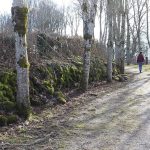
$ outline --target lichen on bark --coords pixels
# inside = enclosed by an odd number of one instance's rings
[[[84,2],[82,5],[82,11],[87,13],[88,11],[87,3]]]
[[[28,19],[27,13],[28,15],[28,8],[26,7],[21,7],[15,6],[17,7],[12,7],[12,16],[13,20],[12,20],[14,24],[14,32],[18,32],[19,36],[24,36],[26,34],[27,30],[27,19],[28,21],[27,17]]]
[[[26,58],[24,56],[22,57],[21,57],[19,61],[16,63],[22,68],[29,68],[30,66],[30,65]]]

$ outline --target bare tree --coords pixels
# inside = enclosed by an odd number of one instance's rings
[[[78,32],[80,24],[81,19],[79,18],[81,18],[80,13],[80,12],[79,8],[75,7],[77,8],[74,8],[74,12],[75,12],[74,17],[75,15],[74,20],[74,30],[75,36],[78,36]],[[75,9],[76,9],[77,10],[75,10]]]
[[[89,77],[90,65],[91,51],[90,53],[92,44],[92,38],[94,34],[95,20],[96,13],[97,7],[97,1],[99,0],[81,0],[83,1],[79,1],[82,11],[83,27],[83,33],[85,45],[84,46],[84,52],[83,61],[84,59],[83,66],[83,79],[82,86],[83,90],[87,90],[88,86]]]
[[[30,7],[29,8],[29,31],[39,31],[43,33],[55,33],[62,34],[62,30],[63,32],[65,18],[64,13],[64,9],[62,8],[58,8],[56,4],[51,0],[29,0],[28,3]]]
[[[144,17],[146,13],[146,10],[144,9],[146,4],[146,1],[144,0],[132,0],[133,11],[134,15],[134,25],[137,33],[138,43],[138,51],[140,52],[142,50],[141,43],[141,38],[142,30],[144,23],[145,22]]]
[[[71,12],[73,12],[72,8],[68,7],[67,11],[68,25],[70,27],[71,35],[72,37],[74,34],[74,14]]]
[[[149,0],[146,0],[146,14],[147,28],[147,32],[146,30],[147,36],[147,40],[149,48],[150,48],[150,44],[149,33],[149,7],[148,3],[149,5]]]
[[[121,54],[119,69],[122,74],[124,74],[125,68],[125,47],[124,49],[125,41],[125,27],[126,15],[126,11],[127,5],[126,4],[126,0],[122,0],[122,5],[121,3],[122,8],[121,6],[122,10],[121,17],[122,17],[121,32],[121,37],[120,35],[121,39],[120,43],[121,47]]]
[[[108,52],[107,55],[108,55],[107,62],[107,80],[108,82],[112,82],[112,61],[113,55],[112,57],[113,53],[113,23],[112,19],[113,21],[112,14],[113,4],[112,6],[113,2],[113,0],[107,0],[107,14],[108,22],[109,28],[108,26],[109,31],[108,34],[109,32],[108,36],[107,51]]]
[[[99,11],[99,15],[98,13],[99,17],[98,15],[99,19],[99,30],[100,28],[99,37],[99,42],[104,44],[105,42],[104,38],[106,34],[107,35],[106,31],[108,26],[107,25],[107,17],[106,8],[106,4],[105,0],[100,0],[99,3],[99,8],[98,6]]]
[[[27,4],[25,0],[13,0],[12,11],[12,19],[14,27],[15,37],[16,57],[16,61],[17,79],[17,103],[19,110],[21,114],[22,115],[27,118],[29,115],[30,106],[29,93],[29,65],[27,51],[27,43],[26,39],[27,25],[28,11]]]
[[[127,36],[126,43],[126,55],[127,61],[127,65],[130,65],[131,61],[130,55],[131,57],[130,52],[130,28],[129,15],[129,5],[128,0],[127,1],[127,7],[126,12],[127,18],[126,16],[127,28],[127,34],[126,38]]]
[[[125,14],[126,7],[125,9],[126,5],[126,3],[125,5],[126,0],[119,0],[121,1],[115,0],[114,7],[114,13],[113,17],[114,27],[113,26],[114,32],[115,48],[115,60],[118,70],[119,68],[120,73],[124,73],[124,67],[125,51],[124,47],[125,41],[125,24],[126,12]]]
[[[120,65],[121,47],[120,43],[121,37],[120,39],[121,29],[121,1],[114,0],[116,1],[114,1],[113,10],[114,10],[113,13],[113,34],[114,32],[113,36],[115,43],[115,60],[117,67]]]

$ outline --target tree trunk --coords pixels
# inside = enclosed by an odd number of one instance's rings
[[[113,32],[112,27],[113,29],[112,24],[112,0],[107,0],[108,15],[109,32],[108,38],[107,49],[108,54],[106,55],[108,56],[107,61],[107,80],[108,82],[112,82],[112,60],[113,56],[112,58],[113,52],[113,39],[112,30]]]
[[[124,6],[125,1],[124,0],[118,1],[117,2],[117,3],[119,6],[117,13],[117,20],[116,17],[114,17],[114,27],[115,25],[114,29],[115,29],[114,31],[116,35],[115,36],[115,59],[116,65],[119,71],[119,72],[123,74],[124,72],[124,68],[125,52],[124,48],[125,38],[125,6],[124,8],[125,4]],[[117,21],[117,24],[116,22]]]
[[[84,58],[83,56],[84,61],[83,66],[83,79],[82,86],[83,90],[87,90],[88,86],[89,77],[90,67],[90,58],[91,54],[90,49],[89,50],[86,46],[84,52]]]
[[[120,23],[121,25],[120,21],[121,22],[120,18],[122,18],[118,15],[121,15],[119,10],[116,10],[113,15],[113,37],[115,41],[115,59],[116,67],[119,68],[120,64],[121,51],[121,47],[120,42],[121,44],[120,39],[121,41],[120,34]],[[118,2],[116,2],[115,0],[116,5],[114,6],[117,7],[119,5],[121,4],[117,4],[121,2],[116,1]],[[119,9],[121,8],[116,8]]]
[[[102,43],[102,1],[100,1],[100,10],[99,14],[100,12],[99,17],[99,26],[100,30],[99,35],[99,42]]]
[[[149,13],[148,0],[146,0],[146,12],[147,26],[147,40],[149,48],[150,48],[150,44],[149,33]]]
[[[27,53],[27,44],[26,37],[27,27],[28,9],[26,5],[26,1],[24,0],[13,0],[12,13],[12,19],[14,27],[15,37],[15,41],[16,57],[16,61],[17,79],[17,103],[20,115],[21,115],[26,118],[28,118],[30,113],[30,109],[29,90],[29,65]]]
[[[89,77],[90,67],[90,57],[91,51],[90,53],[92,42],[92,38],[94,34],[95,20],[96,11],[97,7],[97,0],[90,1],[92,2],[90,3],[89,1],[83,0],[82,4],[81,8],[82,6],[83,20],[83,32],[85,45],[84,48],[84,55],[83,60],[84,58],[83,69],[83,75],[82,88],[83,90],[87,90],[88,86]]]
[[[130,63],[131,60],[130,55],[130,25],[129,20],[129,16],[127,13],[127,42],[126,47],[127,61],[127,65],[130,65],[131,61]]]
[[[121,44],[120,42],[121,48],[121,61],[120,59],[121,63],[120,61],[121,66],[120,67],[120,71],[123,75],[124,74],[125,68],[125,51],[124,47],[125,41],[125,19],[126,15],[125,12],[125,8],[122,13],[122,19],[121,34]],[[124,6],[124,2],[122,2],[123,4],[122,5]]]

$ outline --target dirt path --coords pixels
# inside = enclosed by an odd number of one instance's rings
[[[57,117],[53,116],[53,120],[49,120],[47,117],[47,122],[44,123],[39,121],[38,123],[37,136],[35,131],[32,132],[32,138],[34,134],[34,142],[29,143],[23,143],[20,145],[14,145],[15,149],[22,150],[31,150],[29,149],[36,150],[149,150],[150,148],[150,73],[147,72],[139,74],[136,69],[130,68],[125,69],[135,75],[134,79],[129,83],[123,83],[123,85],[118,85],[117,88],[112,86],[109,90],[113,91],[106,94],[102,94],[104,92],[99,91],[100,94],[95,94],[96,90],[90,93],[90,98],[84,96],[85,101],[87,99],[87,103],[80,106],[63,114],[63,118],[61,115]],[[30,136],[33,128],[30,124],[25,134]],[[51,116],[50,112],[48,115]],[[35,124],[34,128],[37,126]],[[41,139],[38,138],[41,137]]]

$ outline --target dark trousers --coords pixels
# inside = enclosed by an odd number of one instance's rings
[[[143,62],[138,62],[139,70],[140,74],[142,72],[142,68]]]

